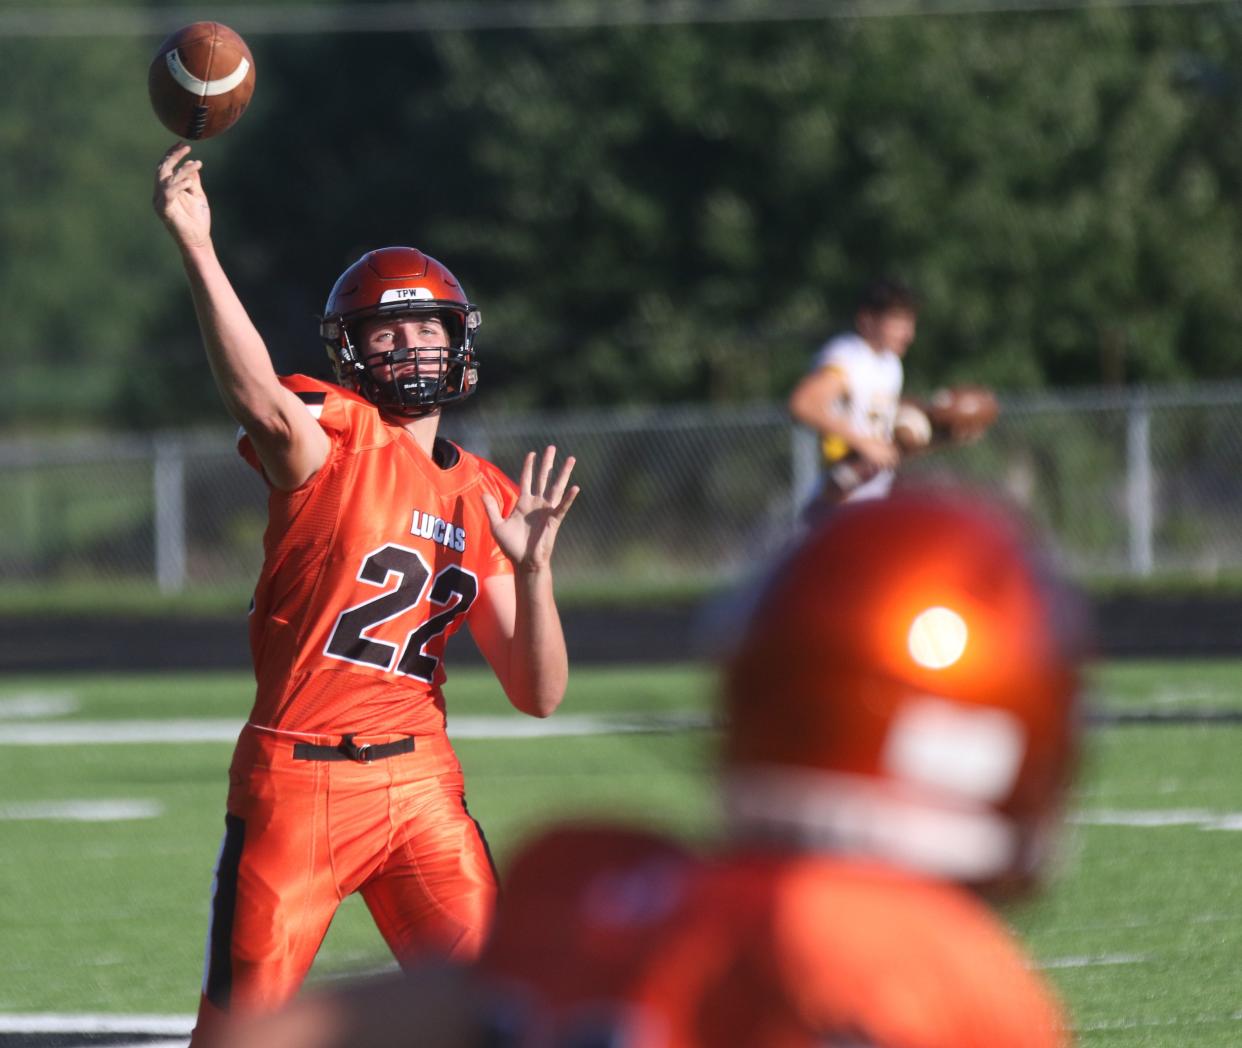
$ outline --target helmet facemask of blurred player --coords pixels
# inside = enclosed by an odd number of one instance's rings
[[[998,895],[1032,887],[1047,864],[1077,752],[1079,670],[1086,633],[1080,601],[1040,566],[1017,519],[986,500],[941,492],[909,492],[843,509],[819,526],[773,574],[726,669],[725,791],[731,826],[743,841],[873,859]]]
[[[443,265],[414,248],[387,248],[370,252],[342,274],[330,294],[319,329],[340,384],[366,398],[387,414],[416,419],[472,395],[477,385],[476,333],[481,325],[481,312],[469,302],[457,281]],[[438,319],[447,337],[444,346],[396,346],[378,351],[367,343],[376,321],[406,322],[428,317]]]

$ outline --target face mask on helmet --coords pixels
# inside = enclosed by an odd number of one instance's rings
[[[471,395],[476,388],[478,363],[474,341],[482,320],[479,310],[469,302],[456,278],[441,263],[412,247],[392,247],[369,252],[346,270],[331,290],[319,329],[340,384],[362,395],[387,413],[409,418],[419,417]],[[398,323],[432,315],[442,323],[447,336],[445,346],[402,346],[377,350],[366,342],[376,320]]]
[[[836,853],[865,856],[983,889],[1016,888],[1032,882],[1046,859],[1077,750],[1079,669],[1087,633],[1078,599],[1041,567],[1016,519],[986,499],[942,492],[908,492],[842,508],[807,537],[771,575],[725,668],[725,787],[731,822],[740,835]]]

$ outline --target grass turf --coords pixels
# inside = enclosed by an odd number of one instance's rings
[[[1235,969],[1242,942],[1242,907],[1232,886],[1242,813],[1241,727],[1193,725],[1099,727],[1091,732],[1073,808],[1078,820],[1068,837],[1064,869],[1041,899],[1007,913],[1069,1002],[1083,1046],[1235,1045],[1242,1037]],[[0,1012],[190,1012],[196,1003],[211,870],[221,833],[228,743],[6,746],[0,721],[0,895],[5,901],[5,949],[0,955]],[[485,827],[501,869],[524,833],[553,817],[583,813],[621,815],[695,838],[710,838],[714,825],[711,780],[713,735],[701,731],[526,740],[462,740],[457,746],[466,769],[471,809]],[[251,688],[245,674],[175,676],[10,678],[0,683],[0,719],[48,700],[74,704],[56,720],[244,718]],[[1107,664],[1092,673],[1090,699],[1096,710],[1242,710],[1237,663],[1176,662]],[[696,667],[575,671],[567,708],[577,713],[703,711],[710,708],[710,674]],[[314,981],[388,963],[385,949],[358,900],[349,900],[334,923],[314,971]],[[19,817],[23,803],[80,800],[146,800],[163,806],[156,818],[103,823]],[[505,703],[486,671],[458,671],[448,683],[450,710],[459,714],[501,714]],[[1118,825],[1160,812],[1171,825]]]

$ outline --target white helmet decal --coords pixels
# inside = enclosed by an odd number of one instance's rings
[[[434,296],[430,289],[423,287],[412,287],[410,288],[402,288],[388,289],[382,292],[380,299],[380,305],[392,302],[401,301],[434,301]]]

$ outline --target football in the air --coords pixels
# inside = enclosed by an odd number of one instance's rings
[[[167,129],[184,139],[199,140],[215,136],[230,128],[242,115],[250,102],[255,86],[255,66],[247,43],[235,32],[219,22],[203,21],[190,24],[171,34],[160,46],[149,68],[148,83],[150,99],[156,115]]]
[[[898,407],[893,428],[893,440],[904,454],[926,447],[930,442],[933,434],[931,421],[925,411],[913,403],[903,403]]]
[[[928,399],[927,412],[935,434],[959,441],[976,440],[995,422],[999,414],[999,404],[992,390],[976,385],[961,385],[938,390]]]

